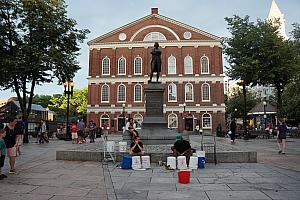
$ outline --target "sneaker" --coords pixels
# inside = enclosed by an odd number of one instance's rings
[[[4,178],[8,178],[7,177],[5,174],[1,174],[0,177]]]
[[[15,170],[12,170],[12,168],[9,172],[9,174],[15,174]]]
[[[280,153],[283,154],[287,154],[284,152]]]

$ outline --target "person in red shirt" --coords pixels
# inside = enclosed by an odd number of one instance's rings
[[[77,124],[75,119],[72,120],[72,125],[71,123],[70,127],[72,138],[72,142],[73,144],[77,144],[78,142],[78,137],[77,130],[78,132]]]

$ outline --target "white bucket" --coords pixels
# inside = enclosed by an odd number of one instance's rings
[[[189,162],[189,169],[197,169],[198,167],[198,157],[194,156],[191,156]]]
[[[150,156],[142,156],[141,160],[142,158],[142,167],[143,169],[147,169],[151,168],[150,165]]]
[[[186,157],[184,156],[178,156],[177,159],[177,168],[181,170],[183,169],[187,169]]]
[[[176,169],[176,158],[174,157],[167,157],[167,166],[170,166],[171,169]]]
[[[132,159],[132,169],[141,169],[142,165],[141,166],[141,161],[140,156],[133,156]]]
[[[126,152],[127,150],[127,142],[119,142],[119,152]]]
[[[198,157],[204,157],[205,159],[205,151],[198,151],[196,152],[197,156]]]
[[[106,144],[106,151],[109,152],[114,152],[115,148],[115,142],[113,141],[107,141]]]

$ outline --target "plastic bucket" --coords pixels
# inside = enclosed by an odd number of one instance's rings
[[[198,157],[194,156],[191,156],[189,162],[189,169],[197,169],[198,167]]]
[[[178,182],[182,184],[186,184],[190,183],[190,171],[179,171],[178,174]]]
[[[119,152],[126,152],[127,150],[127,142],[119,142]]]
[[[115,142],[113,141],[107,141],[106,146],[106,151],[109,152],[114,152],[115,148]]]
[[[123,156],[122,163],[122,167],[121,165],[122,169],[131,169],[132,163],[132,157],[128,155],[124,155],[126,156]]]
[[[198,168],[205,168],[205,157],[198,157]]]

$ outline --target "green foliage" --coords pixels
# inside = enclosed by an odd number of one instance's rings
[[[76,113],[78,113],[84,116],[86,115],[87,109],[86,111],[87,107],[88,92],[87,88],[84,88],[80,90],[75,89],[72,98],[70,95],[70,112],[71,114]],[[67,104],[67,96],[59,95],[53,95],[53,96],[50,100],[50,104],[48,105],[49,109],[55,112],[59,117],[59,118],[63,118],[66,114]]]
[[[242,90],[237,88],[235,91],[233,96],[229,98],[228,99],[226,103],[226,111],[227,115],[229,115],[233,118],[240,118],[243,116],[244,110],[244,100]],[[254,94],[247,90],[246,93],[246,111],[249,112],[256,104],[258,102],[255,97]]]
[[[300,122],[300,77],[293,82],[288,84],[284,92],[283,93],[283,109],[285,117],[286,117],[289,119],[294,119]]]
[[[51,96],[49,95],[35,95],[33,98],[32,103],[34,104],[38,104],[45,108],[47,108],[49,103],[50,103]]]
[[[75,20],[67,18],[66,5],[64,0],[0,0],[0,85],[0,89],[11,89],[16,92],[21,108],[24,120],[26,120],[31,110],[35,86],[48,82],[52,82],[55,77],[61,82],[72,79],[76,73],[80,68],[76,59],[79,54],[79,49],[78,42],[83,42],[89,30],[81,30],[77,29]]]
[[[243,19],[235,15],[233,18],[225,18],[229,26],[232,37],[225,40],[225,44],[224,51],[231,68],[227,68],[227,75],[233,79],[243,79],[247,85],[254,85],[258,84],[263,85],[269,85],[275,87],[277,94],[277,106],[280,116],[281,112],[282,98],[282,93],[286,85],[292,81],[299,70],[299,55],[293,42],[284,39],[278,35],[278,25],[280,24],[273,25],[267,21],[263,21],[259,20],[255,23],[249,21],[249,17],[247,16]]]

